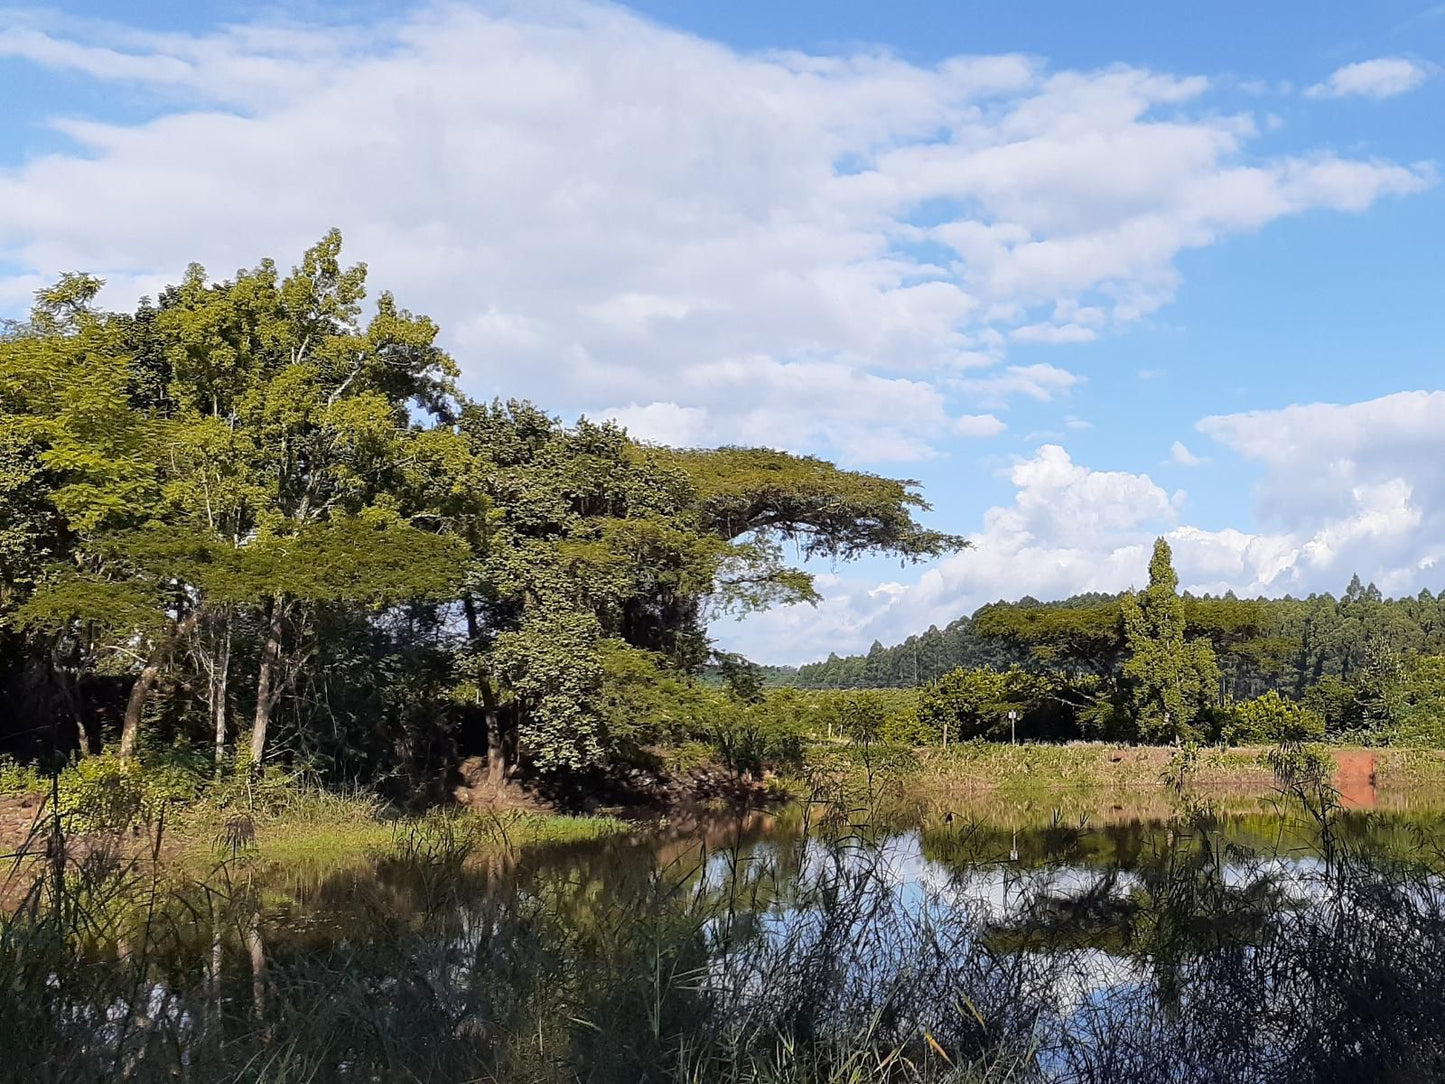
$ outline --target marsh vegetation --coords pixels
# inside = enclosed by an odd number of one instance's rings
[[[1341,811],[1306,756],[1280,760],[1282,793],[1245,813],[1225,811],[1181,787],[1168,817],[1098,822],[1066,812],[994,821],[895,809],[860,790],[846,803],[819,800],[770,813],[738,812],[644,824],[602,838],[510,847],[473,814],[436,814],[406,823],[359,860],[300,869],[220,842],[208,867],[182,869],[104,848],[53,852],[0,923],[0,1017],[6,1028],[5,1076],[18,1080],[383,1080],[852,1082],[875,1081],[1329,1081],[1437,1079],[1445,1069],[1445,898],[1439,817]]]

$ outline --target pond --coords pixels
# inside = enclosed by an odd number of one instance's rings
[[[5,946],[7,1065],[17,1079],[660,1081],[1133,1081],[1433,1080],[1445,1075],[1445,820],[1435,799],[1396,802],[1397,809],[1345,810],[1280,799],[1186,801],[1161,816],[1153,799],[1139,807],[1076,796],[954,810],[799,809],[677,815],[595,843],[479,851],[453,820],[405,831],[384,852],[334,868],[267,867],[242,857],[143,893],[130,911],[66,927],[80,957],[68,956],[39,930],[12,930]]]

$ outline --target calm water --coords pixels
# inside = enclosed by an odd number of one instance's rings
[[[1424,1080],[1445,1078],[1445,820],[1436,801],[1415,798],[1319,818],[1297,804],[1232,800],[1157,816],[1157,808],[1062,800],[867,818],[798,810],[676,816],[600,842],[478,856],[445,832],[329,869],[226,862],[211,875],[171,885],[143,917],[92,939],[83,980],[35,1025],[52,1051],[84,1034],[103,1062],[138,1041],[156,1066],[218,1079],[291,1079],[254,1070],[280,1050],[307,1070],[297,1079],[696,1080]],[[818,1048],[836,1063],[852,1043],[907,1054],[882,1076],[756,1075],[757,1065]]]

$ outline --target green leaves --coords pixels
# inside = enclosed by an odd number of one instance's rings
[[[1016,667],[1001,671],[987,667],[954,670],[922,690],[919,697],[918,717],[920,724],[939,741],[946,732],[950,740],[963,741],[974,739],[1007,740],[1011,733],[1008,711],[1016,711],[1021,720],[1042,696],[1045,681]],[[1032,736],[1030,729],[1026,726],[1018,728],[1021,735]]]
[[[497,635],[490,654],[489,667],[502,680],[523,709],[520,733],[537,768],[543,771],[579,771],[605,763],[609,748],[606,720],[598,705],[603,682],[603,665],[598,652],[601,628],[592,615],[576,611],[530,613],[517,629]]]
[[[761,539],[785,538],[797,544],[805,557],[824,556],[847,560],[871,551],[893,553],[909,560],[921,560],[966,547],[968,543],[963,538],[925,529],[914,521],[913,513],[930,507],[915,491],[918,483],[840,469],[824,460],[765,449],[728,447],[714,450],[655,450],[659,461],[685,471],[697,492],[700,528],[729,540],[751,534]]]
[[[1129,657],[1123,665],[1123,674],[1130,682],[1140,735],[1147,740],[1167,740],[1190,733],[1195,722],[1216,697],[1220,674],[1212,649],[1204,639],[1185,640],[1185,605],[1176,592],[1178,583],[1167,542],[1158,538],[1150,564],[1150,582],[1146,591],[1123,599],[1122,610]]]
[[[1297,703],[1280,696],[1278,692],[1271,690],[1261,696],[1235,706],[1225,737],[1230,744],[1296,744],[1322,740],[1325,736],[1325,723],[1318,715]]]
[[[102,664],[135,676],[123,721],[133,743],[152,688],[173,692],[169,716],[192,694],[206,703],[206,726],[225,738],[230,710],[253,711],[252,751],[262,756],[272,714],[284,728],[283,699],[325,678],[320,667],[363,673],[369,643],[412,621],[432,639],[420,684],[433,689],[473,678],[473,709],[499,750],[518,744],[543,772],[595,770],[661,732],[681,731],[738,707],[688,680],[710,656],[709,619],[818,598],[812,579],[788,553],[848,559],[874,549],[918,560],[965,544],[915,522],[926,508],[913,483],[843,470],[818,459],[762,450],[676,451],[639,444],[613,423],[561,424],[529,403],[466,404],[457,391],[458,365],[438,346],[439,328],[384,292],[366,317],[366,267],[344,263],[340,233],[331,230],[285,274],[270,259],[218,281],[193,264],[179,283],[124,317],[93,310],[99,280],[70,275],[39,295],[30,322],[0,340],[0,601],[9,619],[66,652],[76,673]],[[378,714],[401,710],[385,692],[367,691]],[[448,655],[465,618],[466,647]],[[453,697],[437,715],[461,710]]]

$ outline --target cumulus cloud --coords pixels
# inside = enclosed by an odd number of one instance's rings
[[[866,47],[831,55],[747,54],[647,21],[617,6],[565,0],[538,6],[457,3],[409,8],[378,23],[309,27],[294,20],[256,21],[188,35],[91,24],[0,22],[0,57],[123,88],[139,122],[72,115],[51,121],[75,149],[37,156],[0,174],[0,304],[13,313],[37,284],[65,269],[87,268],[110,280],[107,301],[120,306],[177,278],[191,258],[222,274],[268,253],[286,261],[335,224],[378,283],[439,320],[472,394],[528,395],[560,409],[612,414],[655,440],[775,443],[858,461],[923,460],[953,440],[1002,431],[995,415],[1012,398],[1055,399],[1080,378],[1056,365],[1008,366],[1011,344],[1073,343],[1120,332],[1173,297],[1181,252],[1315,208],[1349,211],[1432,184],[1428,169],[1303,147],[1276,156],[1254,152],[1255,118],[1221,112],[1206,78],[1125,67],[1058,72],[1027,56],[961,56],[924,66]]]
[[[1176,465],[1188,467],[1198,466],[1208,462],[1207,458],[1196,455],[1181,441],[1175,440],[1171,446],[1170,461]]]
[[[1010,366],[990,376],[957,380],[953,386],[983,405],[1002,405],[1015,396],[1023,396],[1044,402],[1065,393],[1084,379],[1078,375],[1045,362],[1028,366]]]
[[[956,419],[954,425],[954,430],[958,435],[966,437],[988,437],[996,435],[1002,432],[1007,428],[1005,423],[992,413],[963,415]]]
[[[874,638],[893,643],[932,624],[942,625],[990,601],[1030,595],[1047,600],[1085,591],[1116,591],[1143,584],[1153,537],[1169,538],[1184,589],[1201,592],[1278,595],[1341,590],[1355,572],[1393,595],[1445,587],[1445,391],[1415,391],[1352,404],[1312,404],[1205,418],[1197,428],[1264,472],[1257,490],[1257,530],[1211,529],[1180,522],[1183,493],[1170,494],[1145,474],[1096,470],[1075,462],[1061,446],[1046,445],[1007,468],[1014,501],[989,509],[970,538],[973,548],[934,563],[903,590],[872,597],[865,583],[833,575],[817,610],[795,606],[751,619],[747,627],[717,626],[722,637],[776,661],[807,662],[819,654],[811,645],[827,643],[830,650],[865,650]]]
[[[1384,57],[1346,65],[1333,72],[1327,80],[1306,89],[1306,95],[1317,98],[1365,97],[1379,100],[1405,93],[1416,88],[1424,82],[1430,71],[1422,64],[1402,57]]]

